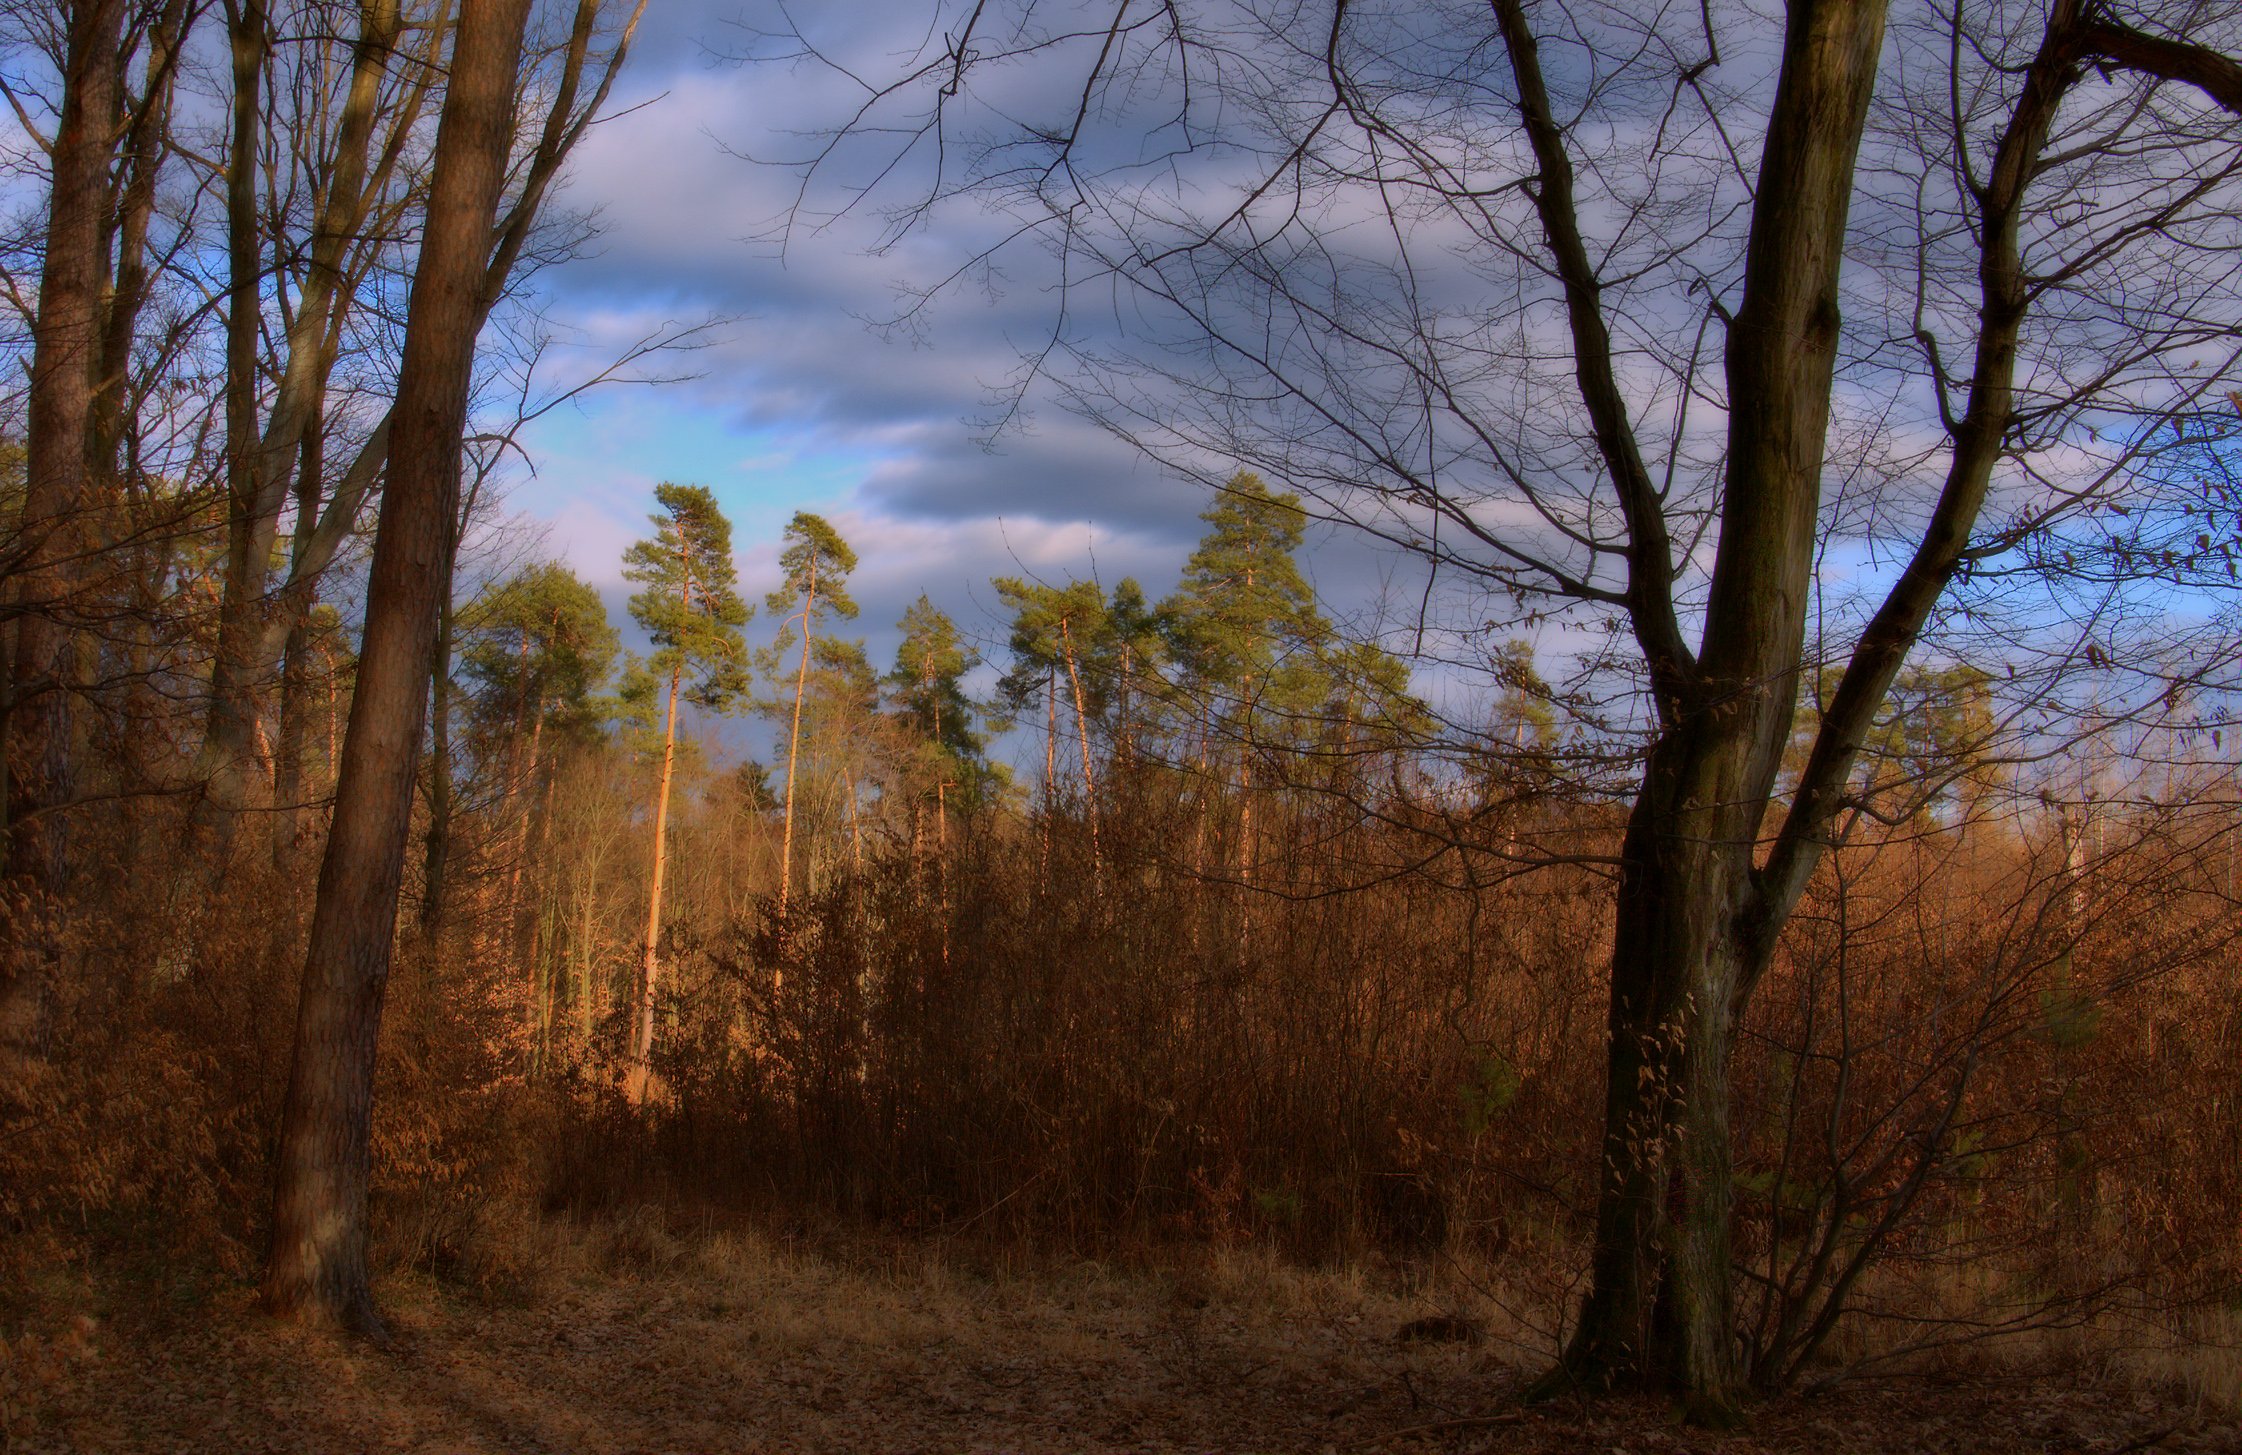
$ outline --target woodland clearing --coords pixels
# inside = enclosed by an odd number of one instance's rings
[[[1240,1250],[1197,1250],[1124,1267],[1092,1262],[1025,1264],[1003,1253],[962,1256],[892,1239],[848,1250],[806,1250],[745,1233],[668,1231],[659,1220],[627,1218],[588,1230],[551,1230],[546,1266],[530,1279],[392,1274],[380,1290],[394,1339],[388,1349],[263,1318],[245,1281],[200,1287],[106,1284],[77,1290],[102,1315],[57,1313],[67,1300],[50,1296],[42,1330],[19,1334],[0,1357],[0,1449],[15,1455],[86,1451],[678,1451],[1586,1451],[1652,1455],[1842,1452],[2242,1451],[2242,1437],[2213,1380],[2048,1346],[1827,1387],[1763,1406],[1734,1434],[1689,1429],[1659,1400],[1517,1405],[1513,1391],[1535,1372],[1536,1340],[1464,1269],[1367,1264],[1308,1271]],[[1408,1340],[1400,1334],[1413,1320],[1468,1320],[1477,1339]]]

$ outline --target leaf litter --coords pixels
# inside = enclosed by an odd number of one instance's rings
[[[1513,1396],[1544,1354],[1428,1280],[1370,1268],[1315,1272],[1221,1250],[1146,1269],[1087,1264],[975,1271],[935,1257],[836,1258],[715,1234],[627,1269],[578,1267],[514,1289],[466,1288],[424,1276],[392,1277],[381,1291],[394,1338],[390,1349],[262,1318],[249,1289],[229,1286],[189,1313],[116,1306],[106,1321],[77,1313],[0,1345],[0,1452],[10,1455],[105,1451],[340,1452],[1077,1452],[1583,1452],[1587,1455],[1716,1455],[2187,1451],[2242,1455],[2233,1420],[2150,1387],[2111,1380],[1977,1375],[1856,1382],[1758,1407],[1740,1432],[1686,1428],[1663,1401],[1563,1401],[1524,1407]]]

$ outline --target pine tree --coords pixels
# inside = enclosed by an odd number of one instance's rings
[[[1111,736],[1116,765],[1125,773],[1138,756],[1140,736],[1152,711],[1164,699],[1163,676],[1168,656],[1160,614],[1148,601],[1139,582],[1125,577],[1115,587],[1107,610],[1103,646],[1112,725]]]
[[[801,642],[789,736],[788,771],[783,815],[779,911],[783,914],[789,902],[803,699],[807,691],[816,624],[827,614],[853,620],[859,610],[844,589],[847,576],[856,567],[856,555],[827,521],[813,513],[797,512],[785,529],[780,560],[784,583],[766,598],[771,612],[786,612],[776,650],[783,653],[789,641],[787,625],[799,622]]]
[[[631,546],[624,556],[626,578],[646,588],[629,600],[631,614],[657,646],[647,666],[668,685],[661,772],[656,796],[652,880],[633,1024],[627,1092],[634,1102],[643,1101],[648,1085],[666,854],[667,815],[675,762],[677,710],[681,694],[711,711],[729,706],[746,687],[744,642],[739,631],[752,612],[739,595],[730,548],[731,527],[705,486],[664,483],[655,489],[660,511],[650,516],[659,534]]]
[[[1332,634],[1296,561],[1308,519],[1295,493],[1271,491],[1257,475],[1240,471],[1226,484],[1219,499],[1200,518],[1210,527],[1187,562],[1177,590],[1160,606],[1177,662],[1190,687],[1202,695],[1213,725],[1228,727],[1249,743],[1261,710],[1294,716],[1316,705],[1328,680],[1321,655]]]
[[[1098,829],[1096,784],[1090,735],[1090,693],[1084,689],[1083,661],[1086,651],[1098,651],[1107,634],[1107,604],[1096,582],[1072,582],[1062,588],[1028,583],[1016,578],[994,578],[991,584],[1014,614],[1010,645],[1013,661],[1001,687],[1014,708],[1023,706],[1040,686],[1047,701],[1046,796],[1056,792],[1057,703],[1062,680],[1073,703],[1094,870],[1102,869]]]
[[[936,855],[947,850],[948,806],[953,789],[978,795],[987,770],[982,758],[984,743],[973,728],[974,709],[963,688],[963,678],[979,659],[961,640],[954,622],[922,594],[897,625],[903,634],[893,670],[887,678],[890,702],[912,745],[914,777],[932,785],[936,814]],[[919,808],[924,796],[913,799],[913,848],[920,846]]]
[[[535,734],[546,722],[558,727],[592,720],[595,695],[613,671],[620,641],[597,592],[564,564],[547,562],[527,566],[481,592],[462,612],[461,674],[471,683],[473,720],[486,731]]]
[[[508,793],[519,805],[510,845],[504,922],[512,931],[522,912],[521,890],[525,865],[541,854],[551,832],[553,780],[546,730],[588,737],[604,716],[595,695],[612,673],[620,642],[598,594],[564,565],[548,562],[527,566],[487,588],[461,612],[461,674],[471,686],[470,729],[489,755],[508,759]],[[542,1048],[551,998],[541,934],[531,948],[533,1029]],[[542,772],[546,778],[543,812],[537,812],[537,782]],[[533,820],[540,852],[532,854]]]
[[[1239,794],[1239,874],[1252,878],[1253,755],[1265,736],[1295,744],[1311,730],[1317,709],[1329,699],[1331,630],[1294,558],[1305,537],[1307,518],[1296,494],[1271,491],[1258,476],[1241,470],[1201,518],[1210,527],[1187,562],[1178,588],[1161,606],[1182,688],[1197,707],[1197,757],[1209,782],[1235,781]],[[1202,814],[1193,859],[1203,863],[1208,825]]]

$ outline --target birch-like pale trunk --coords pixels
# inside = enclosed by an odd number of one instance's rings
[[[657,792],[648,918],[644,936],[632,1021],[633,1027],[629,1068],[626,1079],[626,1096],[633,1106],[643,1105],[650,1090],[655,993],[659,974],[658,952],[666,869],[666,827],[674,766],[676,726],[683,668],[681,663],[672,673],[668,692],[664,750]]]
[[[809,556],[804,604],[801,617],[802,645],[790,731],[786,799],[783,812],[780,887],[780,914],[785,915],[790,899],[792,850],[802,712],[811,652],[811,633],[816,591],[817,555],[813,550]]]

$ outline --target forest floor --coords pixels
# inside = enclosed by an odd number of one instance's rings
[[[394,1275],[379,1290],[394,1335],[389,1349],[263,1320],[241,1283],[134,1304],[113,1285],[85,1312],[0,1344],[0,1452],[507,1452],[1392,1451],[1589,1452],[1593,1455],[1771,1455],[1775,1452],[2242,1452],[2234,1416],[2141,1380],[2001,1373],[1992,1365],[1844,1385],[1756,1408],[1746,1429],[1724,1435],[1683,1427],[1666,1405],[1623,1402],[1517,1405],[1510,1395],[1544,1355],[1479,1292],[1419,1270],[1303,1271],[1249,1255],[1216,1252],[1147,1267],[971,1265],[912,1246],[836,1257],[721,1233],[678,1239],[656,1227],[626,1228],[596,1257],[558,1257],[535,1279],[510,1286]],[[1412,1320],[1468,1315],[1477,1341],[1402,1339]]]

